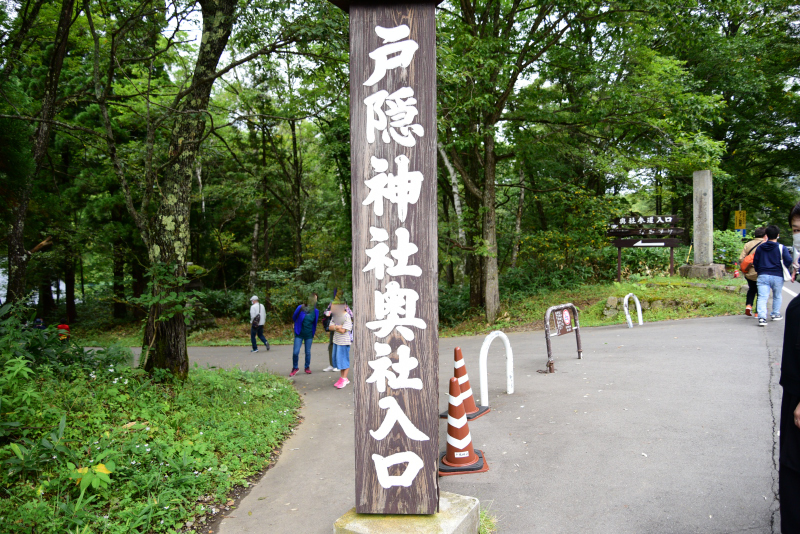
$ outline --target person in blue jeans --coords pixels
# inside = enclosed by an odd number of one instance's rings
[[[311,348],[314,336],[316,332],[316,327],[319,320],[319,311],[316,307],[318,297],[316,293],[312,293],[309,297],[305,305],[299,305],[296,309],[293,315],[294,329],[293,366],[289,376],[292,377],[296,375],[299,370],[299,355],[302,345],[305,344],[305,374],[311,374],[310,366]]]
[[[776,242],[779,236],[779,228],[773,224],[766,228],[767,241],[758,247],[755,251],[753,265],[758,274],[757,281],[758,297],[757,301],[758,321],[759,326],[767,326],[767,301],[771,289],[773,296],[772,310],[770,316],[773,321],[780,321],[782,317],[780,312],[782,300],[782,291],[784,279],[784,273],[789,273],[792,266],[792,259],[789,249]]]

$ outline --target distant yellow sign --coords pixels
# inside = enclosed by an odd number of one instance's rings
[[[746,211],[735,211],[735,229],[739,230],[746,228]]]

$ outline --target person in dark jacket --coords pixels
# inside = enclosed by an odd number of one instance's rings
[[[316,293],[312,293],[309,297],[305,305],[302,304],[297,307],[293,315],[294,329],[295,334],[293,352],[293,366],[289,376],[295,376],[299,370],[299,353],[301,348],[305,343],[305,374],[311,374],[310,366],[311,352],[311,348],[319,319],[319,311],[316,307],[318,297]]]
[[[751,264],[747,270],[743,272],[748,285],[748,290],[746,296],[746,302],[745,315],[752,316],[752,309],[757,293],[757,272]],[[739,262],[741,266],[743,260],[749,255],[754,253],[757,248],[766,241],[766,227],[761,227],[754,230],[754,238],[744,245],[742,252],[740,254]],[[755,313],[755,317],[758,318],[758,313]]]
[[[767,242],[760,245],[755,251],[753,265],[758,274],[757,281],[758,297],[757,301],[758,321],[759,326],[766,326],[767,302],[771,289],[773,296],[772,311],[770,315],[773,321],[778,321],[782,319],[780,312],[782,299],[782,291],[784,279],[784,266],[787,274],[792,267],[792,258],[788,249],[776,242],[779,236],[779,227],[770,224],[766,229]]]
[[[779,495],[781,514],[781,532],[786,533],[800,533],[800,297],[795,297],[786,308],[786,325],[784,335],[780,384],[783,389],[780,424],[779,481]]]

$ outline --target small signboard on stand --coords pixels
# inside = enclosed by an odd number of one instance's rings
[[[740,234],[742,238],[746,237],[746,211],[740,210],[735,211],[735,231]]]
[[[674,215],[633,215],[621,217],[612,220],[607,231],[607,237],[618,237],[612,242],[618,249],[617,281],[621,281],[621,262],[622,248],[670,248],[670,276],[674,275],[674,248],[681,245],[681,239],[669,237],[683,234],[686,230],[675,226],[681,218]]]

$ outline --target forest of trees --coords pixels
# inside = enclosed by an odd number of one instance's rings
[[[151,349],[145,365],[187,373],[184,289],[200,281],[204,292],[256,292],[279,313],[278,297],[315,283],[330,290],[351,286],[348,15],[324,0],[7,0],[0,2],[0,217],[4,230],[0,240],[8,282],[5,300],[21,302],[35,293],[43,316],[63,308],[70,323],[83,321],[77,304],[101,294],[116,321],[147,319],[143,344]],[[713,170],[716,229],[733,229],[733,210],[746,209],[750,226],[782,222],[797,200],[800,163],[800,7],[786,0],[646,0],[446,0],[437,8],[439,164],[438,168],[440,285],[443,305],[480,310],[493,323],[507,292],[522,284],[610,280],[615,273],[616,252],[604,234],[610,217],[629,211],[677,214],[691,221],[692,171]]]

